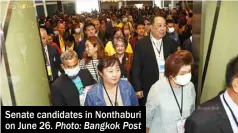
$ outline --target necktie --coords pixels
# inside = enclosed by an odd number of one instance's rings
[[[53,81],[53,77],[51,68],[49,59],[47,55],[47,51],[48,52],[46,48],[44,48],[44,56],[46,63],[47,70],[48,76],[50,81]]]

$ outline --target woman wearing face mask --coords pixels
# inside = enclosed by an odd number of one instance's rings
[[[115,54],[116,52],[113,46],[112,41],[109,41],[108,41],[105,47],[105,53],[109,56],[111,56]],[[113,36],[112,40],[115,38],[122,37],[120,38],[124,38],[124,35],[121,29],[119,28],[115,28],[113,35]],[[133,51],[131,46],[128,42],[126,49],[126,52],[129,53],[133,53]]]
[[[128,24],[125,24],[122,28],[125,39],[128,41],[131,39],[132,31],[130,31],[130,28]]]
[[[147,133],[181,133],[185,131],[183,127],[185,123],[186,118],[192,113],[195,108],[195,100],[196,96],[194,86],[192,82],[190,82],[191,78],[191,68],[194,61],[191,53],[185,50],[181,50],[176,52],[171,55],[166,59],[165,68],[165,78],[160,79],[153,85],[152,85],[148,95],[146,106],[146,121]]]
[[[80,41],[84,38],[84,34],[81,30],[80,25],[81,24],[77,23],[73,25],[75,26],[74,27],[75,33],[73,35],[75,39],[75,41],[78,45]]]
[[[100,79],[100,78],[98,74],[97,66],[100,58],[102,58],[104,55],[104,50],[102,46],[101,42],[97,37],[93,36],[87,39],[85,44],[86,46],[85,52],[83,58],[80,62],[80,68],[84,68],[88,69],[91,74],[96,81],[99,81]]]
[[[87,94],[85,101],[85,106],[138,106],[138,101],[137,99],[133,88],[129,82],[124,80],[120,80],[121,73],[120,68],[119,62],[117,58],[113,56],[105,56],[104,58],[100,59],[98,67],[99,73],[102,79],[102,80],[92,87],[92,88]]]

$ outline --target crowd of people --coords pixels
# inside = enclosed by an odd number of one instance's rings
[[[142,9],[132,8],[125,8],[117,10],[108,10],[98,13],[69,15],[60,13],[52,17],[40,18],[39,22],[44,54],[51,92],[52,105],[59,106],[146,106],[146,122],[147,132],[154,133],[168,133],[183,132],[186,118],[190,116],[195,109],[195,104],[196,94],[194,86],[191,80],[192,75],[191,72],[194,61],[192,53],[192,10],[180,9],[173,8],[171,11],[158,8],[153,8],[147,7]],[[235,87],[230,83],[234,80],[227,79],[227,84],[231,87]],[[231,77],[237,75],[237,68]],[[237,86],[237,78],[235,82]],[[196,116],[193,116],[190,121]]]

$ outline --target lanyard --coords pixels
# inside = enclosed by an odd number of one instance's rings
[[[229,109],[235,122],[238,128],[238,122],[234,114],[234,113],[230,107],[225,99],[224,94],[223,92],[223,99],[226,105]]]
[[[93,60],[92,61],[92,65],[95,72],[95,74],[98,82],[99,78],[98,80],[98,74],[95,67]]]
[[[114,106],[118,106],[117,98],[118,86],[118,84],[116,90],[115,102]],[[103,86],[107,95],[110,102],[113,107],[113,105],[112,100],[111,100],[107,91],[104,85],[104,84],[103,82]]]
[[[160,49],[158,51],[158,49],[153,40],[152,41],[152,37],[151,40],[156,49],[159,54],[159,58],[160,56],[161,51],[163,43],[161,40],[161,42]]]
[[[177,99],[173,89],[169,80],[168,80],[172,91],[177,104],[180,112],[181,117],[182,119],[183,106],[183,87],[182,85],[182,90],[181,103],[181,108],[180,106]]]

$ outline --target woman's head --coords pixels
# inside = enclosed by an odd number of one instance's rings
[[[194,61],[193,57],[191,53],[185,50],[180,50],[172,54],[166,59],[165,68],[165,77],[167,77],[169,79],[173,79],[175,83],[181,85],[185,85],[189,83],[191,79],[191,68]]]
[[[119,64],[120,64],[118,59],[116,57],[112,56],[105,56],[99,60],[98,68],[99,74],[102,78],[104,83],[111,84],[117,84],[120,79],[121,75],[120,67]]]
[[[123,33],[121,28],[115,28],[114,30],[113,37],[115,38],[120,37],[124,37]]]
[[[112,43],[114,48],[115,49],[117,54],[124,54],[125,52],[126,46],[127,48],[127,43],[126,39],[125,39],[121,37],[116,37],[118,38],[114,38]]]
[[[86,45],[85,53],[86,51],[85,58],[90,60],[88,60],[88,62],[92,59],[94,58],[95,60],[95,57],[98,59],[102,57],[103,55],[104,57],[104,52],[103,45],[99,39],[97,37],[93,36],[91,37],[90,37],[86,40],[85,47]],[[87,65],[87,60],[86,63]]]
[[[126,36],[130,34],[131,33],[129,24],[126,24],[122,27],[124,36]]]

